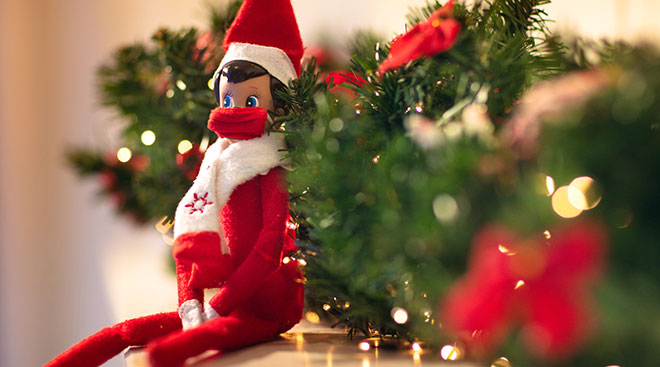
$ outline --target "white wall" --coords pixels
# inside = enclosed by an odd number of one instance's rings
[[[99,109],[95,92],[94,70],[119,45],[138,40],[145,40],[160,26],[204,25],[206,20],[205,0],[186,1],[166,0],[1,0],[0,6],[0,367],[39,366],[83,337],[122,318],[139,315],[175,302],[173,281],[160,276],[162,254],[167,251],[151,228],[139,229],[113,215],[111,204],[95,199],[96,181],[80,181],[65,163],[63,152],[72,145],[111,147],[112,139],[106,128],[113,119],[113,113]],[[425,0],[293,0],[305,42],[310,43],[318,35],[342,38],[358,28],[371,28],[389,37],[403,31],[407,6],[423,4]],[[654,0],[600,0],[578,1],[560,0],[548,8],[560,28],[568,27],[588,35],[621,35],[629,38],[644,35],[657,39],[658,26],[653,24],[660,5]],[[122,362],[115,360],[112,365],[119,366]]]

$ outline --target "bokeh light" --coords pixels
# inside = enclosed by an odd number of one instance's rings
[[[147,146],[151,146],[155,142],[156,138],[156,136],[154,132],[150,130],[145,130],[141,135],[141,140],[143,144]]]
[[[182,140],[178,145],[178,150],[180,154],[184,154],[191,149],[192,149],[193,145],[192,144],[189,140]]]
[[[572,218],[576,217],[582,213],[582,210],[577,208],[570,203],[568,196],[568,186],[562,186],[556,190],[552,196],[551,201],[552,207],[556,214],[564,218]]]
[[[120,162],[124,163],[129,161],[132,157],[132,153],[130,149],[126,147],[121,147],[117,152],[117,158]]]
[[[545,180],[547,193],[547,196],[551,196],[554,193],[555,189],[555,183],[553,178],[549,176],[546,176]]]
[[[443,346],[440,353],[442,358],[445,360],[456,360],[460,358],[461,352],[459,348],[457,346],[453,345],[446,345],[444,346]]]
[[[313,324],[317,324],[320,322],[320,318],[318,314],[316,312],[310,311],[305,314],[305,316],[306,320]]]
[[[176,85],[181,91],[186,90],[187,86],[186,83],[181,80],[177,80]]]
[[[396,307],[391,310],[391,315],[394,321],[398,324],[405,324],[408,320],[408,314],[406,310],[400,307]]]
[[[371,347],[369,343],[365,341],[359,343],[358,348],[363,351],[367,351],[370,350]]]
[[[570,203],[578,209],[585,210],[592,209],[598,205],[602,197],[600,189],[596,183],[592,178],[585,176],[575,178],[569,185],[568,190],[568,198]]]
[[[450,222],[456,219],[459,210],[458,205],[456,201],[451,195],[445,194],[437,195],[432,204],[434,214],[437,220],[441,222]]]

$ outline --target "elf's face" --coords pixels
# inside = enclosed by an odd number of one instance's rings
[[[228,81],[226,76],[221,76],[220,83],[220,107],[228,108],[247,107],[261,107],[272,112],[274,106],[270,88],[270,75],[266,74],[264,75],[236,83],[232,83]]]

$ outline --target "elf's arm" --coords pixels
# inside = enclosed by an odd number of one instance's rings
[[[173,254],[176,264],[179,311],[185,329],[197,325],[203,321],[202,316],[203,288],[216,288],[226,280],[232,270],[231,259],[226,245],[221,242],[220,228],[218,221],[218,202],[214,183],[216,178],[217,166],[217,160],[224,147],[221,141],[214,144],[207,150],[199,173],[196,180],[178,205],[175,216]]]
[[[196,277],[198,277],[200,262],[211,257],[220,251],[221,246],[219,233],[211,231],[204,231],[200,232],[184,233],[177,237],[173,245],[173,254],[176,264],[178,299],[179,306],[188,301],[192,300],[203,301],[203,288]]]
[[[288,218],[288,192],[284,175],[284,171],[280,166],[270,170],[266,175],[261,177],[262,221],[263,225],[253,249],[241,265],[235,270],[226,283],[220,290],[209,302],[219,315],[226,316],[238,306],[246,301],[270,274],[279,268],[280,264],[286,230],[286,222]]]
[[[173,245],[173,256],[176,262],[177,282],[179,305],[178,311],[183,323],[184,329],[194,327],[204,322],[203,311],[203,289],[216,287],[229,276],[232,268],[230,255],[221,253],[221,240],[218,232],[208,231],[180,234]]]

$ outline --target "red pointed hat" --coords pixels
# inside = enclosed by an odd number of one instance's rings
[[[300,75],[300,63],[303,52],[303,46],[293,9],[289,0],[245,0],[238,12],[236,17],[226,34],[223,46],[226,53],[217,70],[216,75],[229,61],[240,60],[248,61],[258,64],[268,71],[271,75],[286,84]]]

